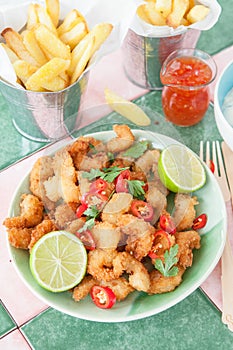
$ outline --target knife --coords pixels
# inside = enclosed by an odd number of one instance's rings
[[[231,194],[232,207],[233,205],[233,152],[223,140],[222,145],[222,150],[224,158],[225,166],[228,180]]]

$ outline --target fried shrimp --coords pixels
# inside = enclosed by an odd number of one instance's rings
[[[154,236],[155,228],[148,223],[143,220],[136,217],[130,214],[123,214],[116,224],[121,228],[121,232],[127,236],[126,242],[126,246],[125,250],[134,256],[137,260],[141,261],[143,257],[147,256],[152,247]]]
[[[173,218],[175,223],[177,227],[177,231],[183,231],[189,229],[192,225],[196,215],[195,205],[199,204],[198,203],[196,196],[192,197],[188,194],[177,193],[174,200],[175,208],[173,215]]]
[[[16,248],[24,249],[28,249],[29,244],[31,240],[31,236],[32,230],[31,228],[20,228],[12,227],[14,228],[10,228],[7,230],[8,234],[8,239],[10,244]]]
[[[142,171],[146,174],[148,174],[150,170],[151,170],[153,165],[158,159],[160,155],[160,151],[155,149],[153,150],[148,150],[141,156],[137,159],[135,164],[138,169]]]
[[[24,194],[21,196],[20,209],[20,215],[15,217],[5,219],[4,223],[3,224],[8,228],[14,228],[12,227],[19,228],[28,228],[33,227],[40,223],[42,221],[44,208],[42,203],[39,199],[39,198],[31,194]]]
[[[180,232],[176,232],[175,235],[176,243],[177,243],[179,247],[177,257],[179,259],[179,263],[182,267],[186,268],[191,266],[193,261],[193,249],[199,249],[200,247],[200,236],[198,232],[193,230],[189,230],[191,231]]]
[[[97,280],[92,277],[93,276],[87,275],[89,276],[85,276],[83,280],[74,288],[72,295],[74,300],[77,302],[85,298],[89,293],[92,287],[97,284]]]
[[[57,230],[57,228],[52,220],[48,219],[45,219],[33,229],[32,230],[31,235],[31,239],[29,244],[28,247],[31,250],[34,245],[41,237],[50,232]]]
[[[183,267],[179,266],[178,267],[179,270],[177,275],[176,276],[166,277],[162,275],[159,271],[155,269],[150,272],[150,286],[148,292],[148,294],[159,294],[163,293],[170,292],[176,288],[182,281],[182,276],[185,270]]]
[[[134,142],[135,138],[132,132],[128,126],[126,125],[114,125],[113,128],[114,132],[116,133],[117,137],[110,139],[107,143],[107,150],[110,152],[115,153],[123,151],[132,146]]]
[[[139,291],[142,291],[147,292],[150,286],[150,281],[149,274],[147,270],[143,264],[128,253],[126,252],[119,252],[113,261],[113,271],[115,275],[122,276],[123,272],[127,272],[129,275],[129,284],[135,289]]]
[[[116,274],[113,270],[113,259],[117,256],[118,252],[114,249],[96,249],[94,250],[89,252],[88,255],[88,259],[87,272],[92,275],[95,279],[100,280],[109,281],[117,278],[121,275]]]

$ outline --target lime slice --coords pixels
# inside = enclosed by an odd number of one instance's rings
[[[71,289],[81,281],[85,275],[87,263],[87,253],[83,244],[75,235],[65,231],[53,231],[43,236],[33,247],[30,256],[30,268],[33,275],[39,285],[48,290],[54,292],[62,292]]]
[[[161,152],[160,158],[158,164],[158,171],[160,178],[162,182],[170,191],[175,192],[187,193],[195,191],[201,188],[205,183],[206,179],[206,175],[205,170],[203,166],[195,154],[184,146],[180,145],[170,145]]]
[[[108,89],[105,89],[104,94],[105,92],[105,98],[107,103],[110,105],[112,109],[129,120],[137,125],[142,126],[146,126],[150,125],[151,121],[150,119],[142,109],[134,103],[125,99],[118,95]]]

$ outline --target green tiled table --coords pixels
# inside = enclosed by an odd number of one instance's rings
[[[114,323],[110,324],[93,322],[77,319],[50,308],[44,311],[24,324],[18,324],[6,308],[2,299],[0,305],[0,350],[18,350],[4,346],[2,341],[17,329],[19,330],[23,340],[28,346],[24,349],[43,350],[64,350],[68,349],[91,350],[111,350],[115,349],[132,350],[150,349],[177,350],[229,350],[233,349],[233,335],[221,321],[221,314],[200,289],[198,289],[180,303],[161,313],[144,319],[126,323]],[[151,92],[136,100],[139,104],[156,112],[151,114],[152,125],[148,130],[159,132],[175,138],[186,144],[197,153],[200,139],[213,140],[221,138],[214,122],[213,106],[210,105],[208,112],[203,121],[194,127],[190,128],[169,127],[161,116],[161,92]],[[29,141],[18,134],[11,123],[11,118],[6,103],[0,95],[0,167],[2,171],[20,159],[29,155],[46,146],[46,144]],[[218,0],[223,9],[219,22],[211,30],[202,33],[197,46],[213,55],[233,44],[232,28],[233,29],[231,10],[232,4],[229,0]],[[100,124],[102,129],[110,128],[110,124],[116,121],[116,115],[112,114],[105,119],[105,124],[101,121],[97,122],[96,127]],[[84,130],[89,131],[89,126]],[[13,286],[5,286],[10,289]],[[122,120],[117,117],[118,121]]]

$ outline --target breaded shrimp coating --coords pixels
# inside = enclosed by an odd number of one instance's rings
[[[173,215],[172,215],[177,228],[177,231],[183,231],[188,229],[192,227],[193,221],[195,219],[196,215],[195,205],[199,204],[198,203],[196,196],[192,197],[188,194],[177,193],[174,200],[175,208]]]
[[[92,276],[88,275],[89,276],[85,276],[83,280],[74,288],[73,293],[72,295],[74,300],[77,302],[83,299],[88,295],[90,291],[93,286],[98,284],[96,278],[95,280]]]
[[[31,250],[34,245],[41,237],[50,232],[58,230],[57,229],[57,228],[53,221],[49,219],[45,219],[33,229],[32,230],[30,243],[28,247]]]
[[[198,232],[193,230],[189,230],[191,231],[180,232],[176,232],[174,236],[179,247],[177,257],[179,261],[179,265],[180,265],[185,268],[192,266],[193,258],[193,249],[199,249],[201,245],[200,244],[200,236]]]
[[[73,160],[76,169],[79,170],[81,169],[81,165],[84,157],[85,156],[90,152],[89,156],[93,153],[90,151],[94,150],[96,152],[94,153],[106,151],[105,150],[105,145],[102,143],[103,142],[92,137],[87,137],[81,136],[73,143],[69,146],[68,150]]]
[[[7,228],[14,228],[12,227],[21,228],[28,228],[33,227],[40,223],[42,221],[43,217],[44,206],[43,205],[39,198],[31,194],[24,194],[21,196],[20,209],[20,215],[15,217],[10,218],[6,218],[3,223]]]
[[[73,221],[77,218],[74,212],[69,206],[68,204],[64,203],[56,207],[54,214],[55,221],[56,225],[59,229],[63,229],[65,228]]]
[[[135,138],[132,132],[128,126],[126,125],[114,125],[113,128],[114,132],[116,133],[117,137],[110,139],[107,143],[107,149],[109,152],[116,153],[121,152],[127,149],[132,146],[135,140]]]
[[[53,209],[54,205],[54,203],[47,198],[44,186],[44,182],[54,175],[53,165],[53,161],[52,157],[46,156],[45,156],[38,159],[33,166],[31,171],[30,174],[30,186],[29,186],[32,193],[33,194],[43,201],[44,206],[49,209]]]
[[[137,260],[141,261],[143,257],[147,256],[152,247],[154,236],[155,228],[149,224],[149,223],[130,214],[123,214],[116,224],[121,228],[122,233],[128,236],[126,240],[126,245],[125,250],[134,256]]]
[[[95,279],[100,280],[109,281],[117,278],[121,275],[116,275],[114,271],[113,270],[113,259],[117,256],[118,252],[114,249],[97,249],[90,251],[88,254],[88,259],[87,272],[92,275]]]
[[[31,240],[31,235],[32,229],[30,228],[18,228],[14,227],[7,230],[8,234],[8,239],[10,244],[16,248],[24,249],[28,249],[29,244]]]
[[[150,286],[148,292],[148,294],[159,294],[173,291],[182,281],[182,276],[185,270],[183,267],[179,266],[178,267],[179,270],[177,275],[175,276],[167,277],[162,275],[159,271],[155,269],[150,272]]]
[[[116,275],[121,276],[126,271],[129,275],[129,284],[135,289],[139,291],[142,291],[147,292],[150,286],[150,281],[149,274],[147,270],[143,264],[128,253],[126,252],[119,252],[113,262],[113,270],[115,274]]]

